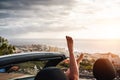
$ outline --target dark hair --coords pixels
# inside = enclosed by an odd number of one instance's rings
[[[102,59],[98,59],[94,64],[93,69],[93,73],[94,77],[98,80],[113,80],[115,78],[116,74],[116,72],[113,65],[112,64],[108,59],[100,58]]]
[[[48,67],[43,69],[39,72],[38,73],[35,78],[35,80],[67,80],[67,78],[63,71],[61,69],[54,67]]]

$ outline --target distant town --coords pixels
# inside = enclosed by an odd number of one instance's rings
[[[60,48],[53,46],[43,45],[37,44],[39,45],[33,44],[31,45],[24,45],[20,46],[22,45],[18,46],[14,46],[16,47],[15,53],[28,52],[33,52],[38,51],[39,52],[43,51],[48,52],[55,52],[66,53],[68,51],[64,49],[66,48]]]

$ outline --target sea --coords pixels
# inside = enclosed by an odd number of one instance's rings
[[[116,54],[118,54],[119,56],[120,52],[120,38],[119,40],[117,39],[118,40],[112,39],[75,39],[74,42],[74,51],[89,53],[106,53],[110,52]],[[67,49],[67,44],[65,39],[10,39],[10,44],[15,45],[26,45],[37,44],[46,45],[58,47]]]

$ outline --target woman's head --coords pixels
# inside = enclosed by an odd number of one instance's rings
[[[63,71],[61,69],[54,67],[50,67],[42,69],[40,72],[39,71],[35,78],[35,80],[67,80],[67,78]]]
[[[108,59],[105,59],[101,58],[103,59],[98,59],[95,63],[93,67],[93,73],[94,77],[98,80],[113,80],[115,78],[116,74],[116,72],[112,64]]]

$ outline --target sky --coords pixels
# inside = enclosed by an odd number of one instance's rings
[[[0,0],[0,36],[2,36],[11,39],[18,39],[22,38],[27,39],[32,39],[51,38],[65,38],[66,35],[68,35],[78,39],[120,39],[120,0]]]

